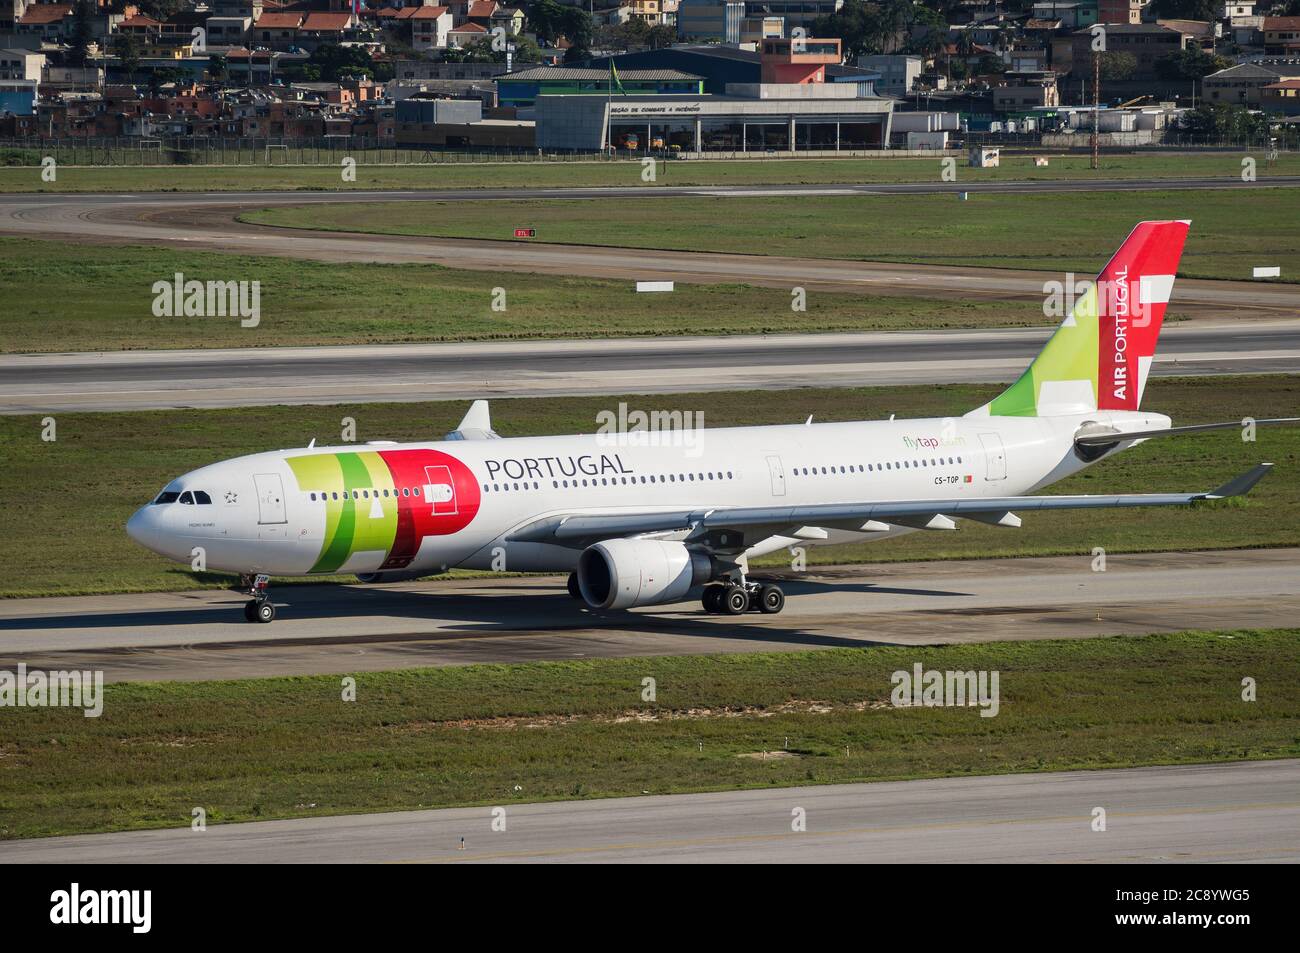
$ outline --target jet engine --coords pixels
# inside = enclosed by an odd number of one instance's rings
[[[579,588],[584,601],[593,608],[620,609],[671,602],[682,598],[693,586],[707,582],[715,576],[714,562],[710,555],[690,549],[681,542],[644,539],[613,539],[594,544],[581,553],[576,571]]]

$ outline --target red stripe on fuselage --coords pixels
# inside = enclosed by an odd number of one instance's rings
[[[407,567],[415,557],[425,536],[448,536],[463,529],[475,518],[480,505],[480,489],[474,476],[466,465],[450,455],[436,450],[414,449],[378,451],[389,470],[398,493],[398,519],[393,545],[381,569],[399,569]],[[450,475],[451,500],[439,498],[426,499],[425,488],[443,486]]]

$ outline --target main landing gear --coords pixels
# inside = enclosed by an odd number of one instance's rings
[[[781,612],[785,604],[784,591],[778,585],[743,581],[706,585],[703,591],[702,602],[704,609],[711,614],[741,615],[754,610],[767,614],[775,614]]]
[[[252,598],[244,606],[244,617],[248,622],[270,623],[275,617],[275,608],[270,598],[268,586],[269,582],[269,574],[257,574],[249,584],[248,591]]]

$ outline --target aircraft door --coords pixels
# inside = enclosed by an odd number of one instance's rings
[[[1007,465],[1004,444],[999,434],[993,433],[982,433],[978,435],[982,445],[986,464],[986,481],[996,481],[1005,480],[1007,476]]]
[[[772,492],[772,496],[784,496],[786,492],[786,480],[782,462],[780,456],[772,455],[766,457],[769,468]]]
[[[258,502],[259,524],[285,524],[287,520],[282,481],[279,474],[254,474],[254,480]]]
[[[458,508],[454,483],[449,466],[444,465],[434,465],[424,467],[427,482],[424,488],[425,502],[432,504],[434,515],[457,515]]]

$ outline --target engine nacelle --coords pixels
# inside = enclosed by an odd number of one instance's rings
[[[706,554],[690,550],[681,542],[641,539],[615,539],[594,544],[581,553],[577,569],[577,578],[583,599],[593,608],[620,609],[671,602],[683,598],[692,587],[709,581],[714,575],[714,561]]]

